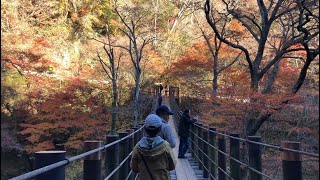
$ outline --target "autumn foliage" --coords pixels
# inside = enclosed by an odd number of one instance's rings
[[[56,149],[59,145],[63,145],[69,149],[78,149],[83,147],[83,141],[89,139],[102,140],[108,128],[110,114],[105,113],[103,103],[100,98],[101,94],[95,88],[86,82],[75,79],[69,81],[69,85],[65,87],[62,91],[51,94],[46,98],[41,94],[37,93],[29,94],[29,100],[20,105],[22,107],[27,111],[20,110],[18,117],[23,118],[24,122],[20,124],[22,130],[18,133],[27,139],[27,148],[28,152],[33,152],[41,150],[45,150]]]

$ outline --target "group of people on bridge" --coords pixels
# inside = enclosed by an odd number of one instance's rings
[[[144,136],[134,147],[131,159],[130,166],[132,171],[139,174],[139,180],[169,180],[170,176],[169,171],[175,170],[176,163],[176,159],[174,155],[172,148],[176,147],[176,142],[172,130],[168,124],[169,116],[175,114],[165,105],[161,105],[156,109],[156,114],[149,114],[146,118],[144,122]],[[184,158],[189,146],[189,128],[190,124],[196,122],[198,118],[190,118],[190,110],[186,109],[181,117],[179,121],[178,130],[178,134],[180,138],[179,151],[178,158]]]

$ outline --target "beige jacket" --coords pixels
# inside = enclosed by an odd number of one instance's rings
[[[151,178],[141,157],[141,156],[142,155],[146,162],[150,170],[154,180],[170,180],[170,176],[169,171],[173,170],[175,169],[176,161],[175,157],[169,144],[167,141],[163,141],[162,143],[158,145],[154,148],[149,150],[139,147],[139,143],[134,147],[132,156],[130,164],[130,166],[133,171],[134,172],[139,173],[139,180],[151,180]],[[139,151],[141,154],[140,156]]]

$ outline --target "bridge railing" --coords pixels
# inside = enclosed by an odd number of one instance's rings
[[[301,151],[301,142],[282,141],[280,146],[262,143],[260,136],[248,136],[247,139],[241,138],[239,133],[227,133],[223,131],[218,132],[215,127],[209,127],[199,123],[194,123],[190,129],[190,134],[191,144],[190,148],[192,157],[198,162],[199,170],[203,170],[203,177],[206,178],[223,180],[227,179],[236,180],[242,179],[242,173],[245,169],[249,171],[249,180],[276,179],[276,178],[265,173],[264,172],[262,164],[262,148],[271,148],[279,152],[282,166],[282,180],[302,180],[303,176],[302,169],[302,155],[314,158],[319,162],[319,154],[310,153],[310,152]],[[175,123],[176,125],[181,116],[181,112],[173,96],[170,96],[170,102],[171,110],[175,112]],[[240,145],[245,143],[246,147],[246,151],[248,162],[246,163],[241,156]],[[229,144],[227,144],[227,139],[229,140]],[[226,163],[228,159],[229,164]]]
[[[65,155],[66,151],[40,151],[35,153],[35,158],[36,170],[27,173],[10,179],[8,180],[23,180],[32,178],[50,180],[65,180],[65,167],[71,163],[83,159],[83,180],[101,180],[106,173],[104,180],[116,180],[120,179],[127,180],[133,180],[137,179],[138,175],[128,169],[130,169],[129,160],[132,154],[133,147],[143,136],[143,123],[141,123],[136,127],[133,126],[125,131],[120,131],[115,134],[106,135],[106,144],[102,147],[102,141],[84,141],[86,152],[70,158],[66,158]],[[150,113],[155,113],[156,108],[158,107],[157,98],[157,93],[153,93],[158,89],[155,87],[150,89],[150,94],[154,96],[153,105]],[[102,169],[102,153],[104,150],[105,158],[104,163],[105,169]]]
[[[69,158],[63,157],[63,160],[53,163],[49,162],[56,157],[57,153],[61,155],[61,151],[42,151],[37,153],[43,154],[39,156],[40,160],[36,158],[36,163],[44,165],[35,170],[19,176],[9,179],[12,180],[23,180],[32,178],[36,177],[36,179],[51,179],[60,180],[65,179],[65,168],[69,163],[84,159],[83,168],[83,179],[89,180],[101,180],[102,176],[101,163],[102,163],[101,154],[102,151],[106,151],[105,162],[105,170],[107,175],[104,180],[112,179],[113,180],[123,179],[128,180],[136,179],[138,174],[134,174],[131,170],[129,173],[129,159],[131,156],[134,145],[142,138],[143,134],[143,124],[139,124],[139,126],[131,129],[126,130],[126,132],[119,132],[114,135],[107,135],[107,144],[100,147],[102,141],[85,141],[86,149],[90,151],[88,151],[79,155]]]

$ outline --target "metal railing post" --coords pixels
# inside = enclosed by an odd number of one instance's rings
[[[201,138],[203,138],[202,135],[202,126],[204,125],[199,123],[198,126],[199,124],[198,131],[198,136],[200,137],[199,140],[198,141],[198,145],[199,149],[198,149],[199,165],[199,170],[203,170],[203,164],[202,166],[203,160],[203,153],[201,152],[203,149],[203,141],[200,139]]]
[[[192,158],[195,158],[195,147],[194,143],[195,141],[195,137],[193,133],[195,132],[194,128],[195,130],[195,125],[193,124],[191,124],[190,127],[190,131],[193,131],[189,133],[191,134],[190,135],[191,141],[192,141],[190,145],[191,145],[191,150],[192,148],[191,154]]]
[[[209,141],[210,145],[215,146],[213,147],[217,147],[216,144],[216,128],[212,127],[210,127],[209,130],[210,130],[209,135]],[[210,172],[214,178],[213,179],[210,175],[210,179],[212,180],[217,177],[217,167],[214,163],[210,161]],[[212,147],[210,147],[209,150],[209,155],[210,159],[211,159],[216,163],[217,163],[216,156],[216,149],[215,149]]]
[[[302,177],[301,154],[296,152],[292,152],[284,150],[281,151],[281,155],[283,174],[283,180],[302,180]],[[294,142],[286,141],[282,141],[281,144],[281,148],[284,148],[298,150],[300,151],[300,142]]]
[[[66,151],[37,151],[39,152],[35,152],[35,167],[36,169],[55,163],[61,161],[65,159],[65,155]],[[64,180],[65,178],[65,167],[63,166],[50,171],[49,171],[37,176],[36,179],[37,180],[44,180],[42,179],[49,180]]]
[[[261,145],[248,142],[248,146],[249,164],[250,167],[260,172],[262,171],[261,156]],[[250,180],[262,180],[262,176],[259,174],[250,170],[249,169],[249,174]],[[256,142],[261,142],[261,137],[259,136],[248,136],[248,140]]]
[[[238,133],[230,133],[230,156],[238,160],[240,160],[240,141],[237,139],[231,138],[233,137],[240,138],[240,134]],[[230,158],[230,169],[231,177],[234,179],[240,179],[240,164],[234,160]]]
[[[142,128],[139,133],[139,138],[140,136],[139,141],[144,135],[144,129]],[[143,126],[145,124],[143,123],[139,123],[139,128]]]
[[[208,155],[209,149],[209,147],[207,143],[209,142],[209,131],[207,129],[210,128],[206,126],[205,128],[207,128],[205,129],[203,129],[202,136],[203,134],[203,138],[205,142],[203,142],[203,152],[205,155],[204,155],[203,156],[203,161],[205,169],[204,167],[203,170],[203,176],[204,178],[208,178],[209,176],[209,171],[208,173],[209,167],[209,159],[205,156],[206,155]]]
[[[134,135],[134,143],[133,147],[135,147],[135,145],[139,142],[140,138],[139,136],[139,132],[136,132]],[[133,180],[137,174],[133,172],[132,173],[131,175],[132,177]],[[133,127],[134,132],[138,130],[139,129],[138,125],[137,127]]]
[[[130,153],[133,149],[134,145],[134,135],[133,135],[129,137],[128,138],[128,147]],[[127,129],[128,134],[132,134],[134,131],[134,129]],[[131,158],[129,158],[129,161],[127,165],[129,170],[130,173],[131,168],[130,167],[130,162]],[[129,180],[133,180],[134,178],[133,174],[132,174],[129,176]],[[126,175],[127,177],[129,173]]]
[[[226,173],[225,175],[226,169],[226,157],[223,153],[219,152],[218,153],[218,165],[220,168],[218,170],[218,179],[221,180],[225,180],[226,178]],[[220,135],[218,135],[218,149],[223,152],[225,153],[226,151],[226,141],[224,136]],[[224,134],[225,134],[225,132],[221,132]]]
[[[193,143],[194,148],[195,156],[197,159],[196,159],[199,163],[199,155],[198,151],[199,151],[197,146],[198,146],[199,137],[198,139],[197,135],[198,137],[198,128],[199,127],[195,126],[199,124],[197,123],[193,123],[196,124],[194,125],[194,129],[193,129],[195,134],[194,135],[194,145]]]
[[[102,176],[101,168],[102,155],[101,151],[98,152],[93,154],[86,157],[85,158],[83,164],[83,179],[86,180],[101,180]],[[85,148],[84,148],[86,152],[92,150],[99,148],[102,146],[102,141],[84,141]]]
[[[133,148],[139,141],[139,132],[136,132],[134,135],[134,143]],[[131,128],[135,131],[136,131],[140,128],[138,126],[136,127]]]
[[[127,156],[129,153],[128,145],[129,143],[129,139],[127,138],[123,140],[119,143],[119,160],[120,162],[124,160]],[[126,178],[128,173],[129,173],[128,164],[130,160],[131,159],[127,159],[124,164],[120,167],[119,172],[119,179],[124,179]],[[120,140],[122,138],[123,138],[128,135],[128,132],[118,132]]]
[[[107,176],[118,166],[119,162],[119,143],[117,143],[107,148],[106,151],[105,161],[106,165],[106,174]],[[115,141],[119,140],[119,136],[118,134],[114,135],[108,134],[106,140],[107,138],[107,144],[111,143]],[[119,174],[119,172],[118,171],[109,179],[114,180],[118,180]]]

